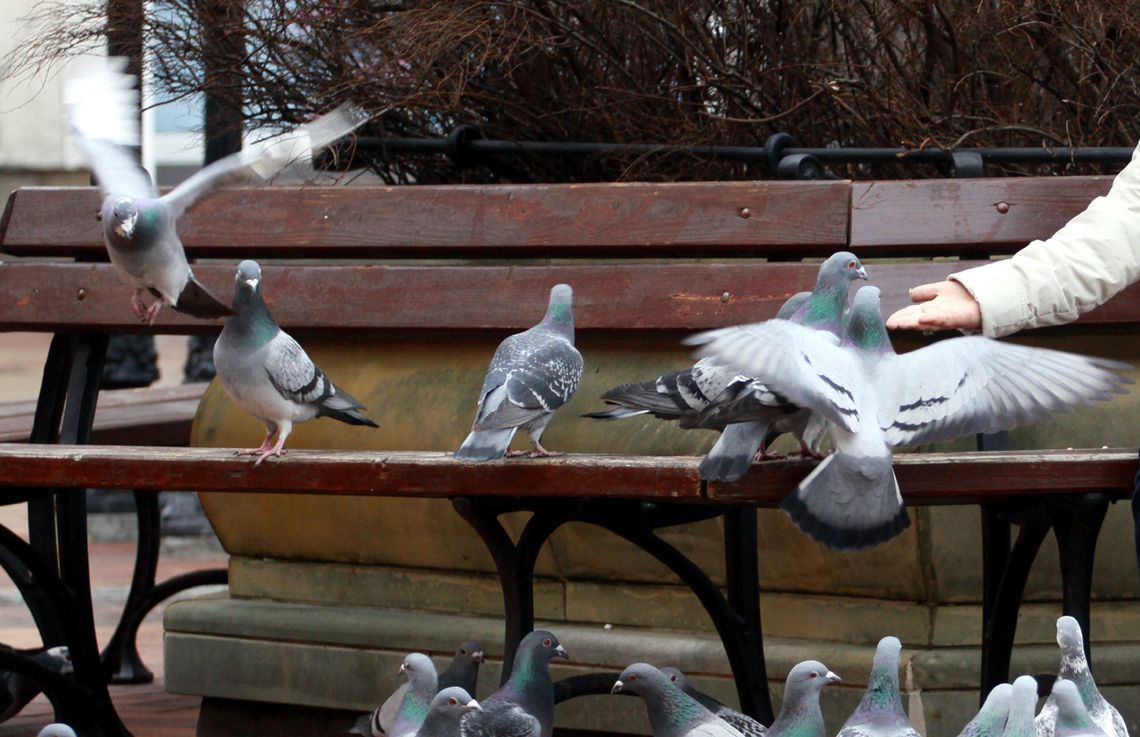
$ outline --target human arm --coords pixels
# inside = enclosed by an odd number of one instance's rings
[[[984,334],[995,338],[1021,329],[1066,323],[1101,304],[1140,277],[1140,147],[1130,162],[1115,179],[1108,194],[1099,197],[1047,240],[1032,242],[1010,258],[951,275],[948,281],[911,289],[911,298],[922,303],[899,310],[888,319],[888,327],[899,329],[981,328]],[[981,321],[972,320],[972,310],[976,308]]]

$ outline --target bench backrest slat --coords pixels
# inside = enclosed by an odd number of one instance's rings
[[[179,222],[179,233],[190,256],[235,258],[306,257],[394,258],[559,256],[632,257],[765,253],[779,250],[821,254],[844,248],[847,237],[850,182],[735,182],[721,183],[490,186],[238,188],[216,192],[195,205]],[[100,202],[95,189],[28,188],[17,191],[9,202],[0,249],[15,255],[72,255],[103,248],[96,213]]]
[[[1112,176],[1073,176],[988,179],[948,179],[852,183],[851,197],[851,247],[858,254],[889,252],[913,256],[964,253],[981,255],[1011,253],[1031,241],[1048,237],[1086,207],[1092,199],[1109,191]]]

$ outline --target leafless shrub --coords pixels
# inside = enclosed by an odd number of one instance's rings
[[[1140,25],[1131,0],[1032,0],[1016,3],[988,0],[735,0],[714,3],[655,0],[526,0],[441,2],[340,0],[155,0],[142,27],[155,79],[168,95],[193,95],[208,86],[233,104],[242,102],[246,125],[289,125],[350,98],[378,113],[366,135],[440,137],[461,124],[475,124],[490,138],[536,141],[586,141],[761,145],[771,133],[787,130],[803,145],[948,147],[963,146],[1133,146],[1140,107]],[[441,181],[762,178],[770,174],[761,167],[685,156],[657,155],[641,157],[533,158],[461,171],[439,156],[376,161],[373,167],[390,181]],[[6,74],[25,74],[104,33],[105,2],[58,3],[53,0],[38,11],[51,21],[30,48],[7,60]],[[932,174],[932,168],[852,167],[838,173],[853,177]]]

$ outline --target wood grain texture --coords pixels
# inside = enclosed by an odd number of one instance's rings
[[[255,468],[248,457],[235,457],[230,449],[0,444],[0,486],[131,488],[154,490],[181,488],[230,493],[258,492],[438,498],[473,496],[578,498],[585,497],[737,503],[773,506],[811,470],[813,461],[773,461],[756,465],[742,480],[731,484],[712,483],[704,490],[698,476],[696,457],[603,456],[571,454],[552,459],[513,459],[477,464],[458,462],[445,452],[336,451],[295,450]],[[906,503],[915,505],[978,503],[1000,496],[1002,500],[1043,494],[1104,493],[1117,500],[1129,497],[1139,465],[1134,449],[909,454],[895,457],[895,468]]]
[[[268,266],[263,270],[262,291],[277,321],[286,329],[350,332],[385,331],[522,330],[536,323],[545,311],[550,287],[562,281],[574,287],[574,316],[578,330],[691,331],[769,319],[790,295],[813,286],[818,265],[791,263],[699,263],[695,264],[607,264],[547,266]],[[194,319],[164,307],[154,327],[141,327],[128,306],[131,291],[108,264],[0,263],[0,330],[42,332],[74,328],[111,332],[217,333],[223,322]],[[871,282],[882,290],[884,316],[909,303],[908,287],[945,278],[947,274],[979,262],[879,264],[870,267]],[[1120,325],[1140,322],[1140,285],[1134,285],[1079,321],[1087,325]],[[232,291],[233,266],[212,264],[195,266],[195,274],[225,302]]]
[[[231,449],[153,448],[130,446],[49,446],[25,444],[0,444],[0,486],[131,488],[148,490],[183,489],[216,492],[270,491],[284,493],[319,493],[332,495],[437,498],[460,496],[497,496],[643,498],[702,501],[696,458],[573,455],[541,460],[515,459],[475,464],[461,462],[442,452],[326,451],[296,450],[254,468],[251,457],[235,457]]]
[[[853,183],[851,194],[851,248],[858,254],[938,255],[1011,253],[1035,239],[1047,238],[1088,205],[1096,197],[1108,192],[1112,176],[1071,176],[986,179],[944,179]]]
[[[558,256],[651,257],[686,255],[797,253],[820,256],[842,248],[847,241],[850,182],[765,182],[385,187],[267,187],[220,190],[198,203],[179,221],[178,232],[191,257],[256,258],[281,257],[326,258],[398,258]],[[100,200],[94,188],[24,188],[10,198],[0,250],[17,255],[73,255],[102,250],[100,226],[95,219]]]

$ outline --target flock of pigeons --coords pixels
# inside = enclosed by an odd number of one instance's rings
[[[567,657],[555,634],[538,629],[522,640],[509,678],[502,687],[480,702],[473,698],[482,652],[477,642],[461,643],[449,668],[438,676],[430,658],[418,652],[408,655],[400,669],[408,681],[370,715],[361,716],[352,732],[377,737],[551,737],[554,717],[554,689],[548,666],[554,657]],[[611,692],[633,694],[644,700],[653,737],[824,737],[828,734],[820,706],[820,690],[842,680],[822,663],[810,659],[794,666],[786,677],[780,714],[767,726],[697,690],[680,670],[637,663],[628,666],[615,681]],[[1057,639],[1061,652],[1059,675],[1041,712],[1034,717],[1038,698],[1036,679],[1028,675],[993,688],[979,712],[965,726],[958,737],[1129,737],[1122,715],[1097,690],[1084,653],[1081,631],[1075,619],[1065,616],[1057,621]],[[919,737],[903,708],[899,685],[900,640],[890,635],[879,642],[864,697],[836,734],[840,737]]]
[[[720,430],[720,438],[700,465],[702,478],[727,482],[741,478],[755,458],[772,457],[766,446],[780,433],[793,433],[805,455],[823,459],[781,506],[806,534],[836,549],[859,550],[888,540],[910,525],[891,463],[893,446],[936,442],[974,433],[1008,429],[1124,392],[1123,363],[972,337],[944,340],[900,356],[894,352],[881,314],[878,288],[862,286],[847,309],[849,285],[869,275],[856,255],[841,251],[822,263],[814,289],[791,297],[772,321],[705,332],[688,339],[702,357],[694,366],[642,382],[615,387],[602,396],[616,408],[587,416],[610,420],[649,414],[692,428]],[[234,403],[266,425],[266,435],[260,447],[242,453],[255,456],[255,465],[281,453],[294,424],[322,416],[375,428],[360,402],[334,385],[294,339],[278,327],[261,296],[259,264],[246,260],[238,264],[232,309],[220,303],[193,276],[175,228],[179,215],[212,187],[236,176],[267,178],[353,130],[368,117],[349,105],[267,142],[258,152],[244,151],[211,164],[162,197],[128,148],[138,143],[136,79],[122,71],[122,59],[92,59],[65,85],[69,116],[104,196],[101,215],[105,243],[114,267],[135,290],[130,305],[141,320],[152,323],[163,304],[202,318],[228,317],[213,352],[218,376]],[[454,454],[459,460],[482,461],[509,456],[514,433],[524,429],[538,456],[551,455],[540,439],[553,414],[573,396],[583,373],[583,358],[575,347],[571,286],[560,283],[552,288],[547,313],[536,326],[505,339],[494,353],[480,392],[472,431]]]
[[[1126,364],[969,336],[945,340],[900,356],[894,352],[881,315],[879,289],[865,285],[846,309],[849,284],[868,275],[857,256],[841,251],[822,263],[814,290],[793,296],[772,321],[705,332],[688,339],[702,357],[694,366],[642,382],[615,387],[602,397],[615,408],[587,415],[608,421],[647,414],[722,434],[700,466],[704,479],[731,481],[739,479],[779,433],[793,433],[805,453],[822,461],[782,503],[785,510],[809,536],[838,549],[862,549],[891,538],[910,524],[891,465],[892,448],[1011,428],[1124,392]],[[293,424],[322,416],[374,428],[361,403],[334,385],[297,342],[276,325],[260,292],[261,268],[248,259],[238,264],[231,310],[194,279],[175,227],[179,216],[212,187],[238,176],[267,178],[352,131],[368,117],[347,106],[270,141],[257,152],[245,151],[213,163],[162,197],[130,151],[138,142],[136,82],[119,59],[97,59],[82,67],[66,84],[69,117],[104,196],[100,217],[111,263],[134,289],[130,307],[145,323],[152,324],[163,304],[197,317],[228,317],[214,350],[218,376],[233,401],[267,426],[254,464],[282,454]],[[369,732],[394,737],[551,737],[554,704],[548,661],[566,654],[552,633],[537,631],[523,639],[510,681],[480,704],[473,699],[477,646],[460,646],[466,660],[438,678],[427,656],[411,654],[402,667],[410,681],[390,726],[381,726],[379,708],[370,721]],[[504,340],[491,360],[478,400],[473,429],[454,457],[480,462],[507,456],[514,434],[523,428],[539,456],[552,455],[539,441],[554,412],[572,397],[582,377],[583,359],[575,346],[571,287],[560,283],[551,290],[548,310],[538,325]],[[823,737],[818,691],[839,678],[815,660],[793,667],[786,683],[783,711],[773,724],[764,728],[695,691],[680,672],[638,663],[625,669],[613,690],[643,697],[656,737],[756,735]],[[1127,737],[1122,720],[1098,693],[1086,666],[1075,621],[1063,617],[1058,626],[1063,673],[1037,723],[1037,735],[1099,735]],[[838,734],[842,737],[903,737],[914,733],[902,710],[898,689],[899,640],[889,636],[880,643],[866,697]],[[963,736],[1027,735],[1037,689],[1024,677],[996,688]]]

